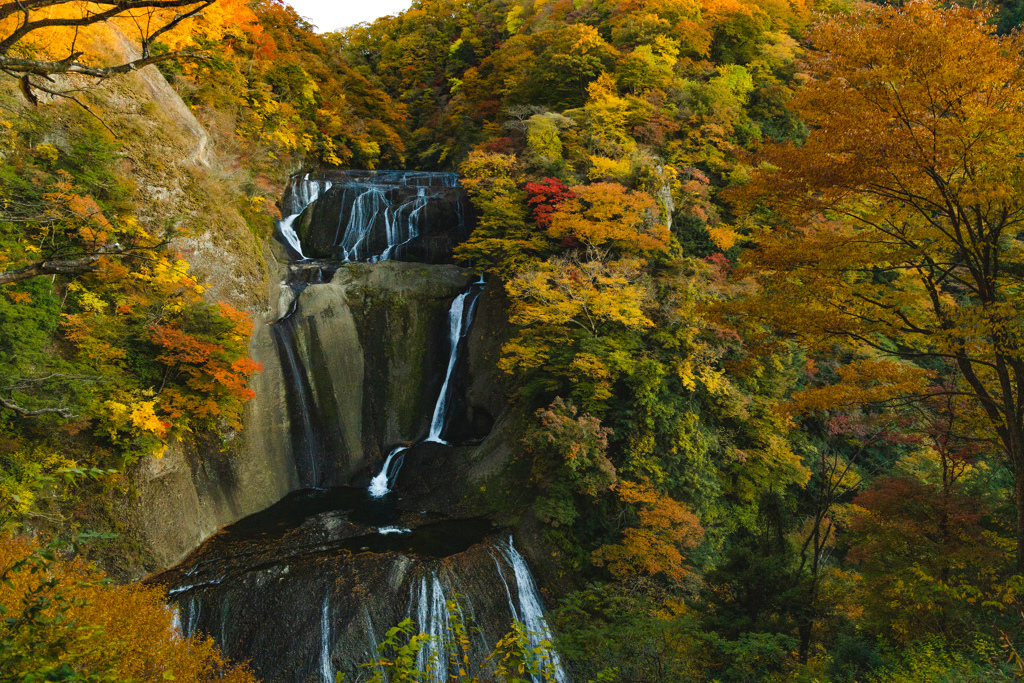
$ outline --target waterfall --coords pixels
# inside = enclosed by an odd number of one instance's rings
[[[323,683],[334,683],[335,677],[331,660],[331,631],[329,619],[329,605],[330,595],[328,592],[324,597],[321,619],[321,636],[320,659],[320,667]]]
[[[416,607],[419,632],[430,637],[417,654],[417,668],[425,673],[430,666],[430,680],[436,683],[445,683],[447,679],[447,670],[451,645],[448,624],[449,618],[446,599],[443,586],[436,574],[432,574],[429,581],[427,577],[421,578],[418,598]]]
[[[475,306],[483,287],[483,277],[481,281],[473,285],[454,299],[449,310],[449,358],[443,383],[432,414],[431,424],[428,436],[419,443],[430,442],[449,444],[442,437],[446,422],[452,388],[451,380],[458,363],[460,343],[467,335],[472,323]],[[404,452],[408,450],[410,446],[399,446],[391,451],[385,461],[380,472],[372,479],[368,489],[370,495],[376,498],[382,497],[391,491],[390,487],[402,465]],[[393,459],[396,465],[392,469]]]
[[[553,642],[553,635],[544,616],[544,612],[536,585],[525,559],[515,550],[511,535],[507,542],[499,546],[503,555],[513,569],[519,599],[518,614],[510,590],[508,594],[509,604],[514,619],[518,620],[524,625],[532,648],[537,648],[542,641]],[[559,656],[552,648],[548,647],[549,661],[540,663],[542,667],[552,667],[555,680],[559,683],[569,683],[569,678],[561,664]],[[495,559],[503,581],[505,580],[500,564]],[[539,683],[539,679],[534,677],[535,683]],[[508,591],[507,581],[505,585]]]
[[[228,619],[230,612],[230,596],[225,596],[221,604],[220,635],[220,639],[218,643],[222,651],[226,653],[227,643],[227,639],[226,635]]]
[[[292,331],[292,316],[297,308],[299,296],[296,296],[288,313],[273,324],[273,330],[282,359],[282,368],[290,394],[294,396],[297,406],[302,427],[301,444],[295,444],[304,450],[309,463],[310,485],[316,489],[319,483],[318,468],[319,453],[318,443],[311,410],[312,392],[308,385],[308,381],[304,367],[296,352]]]
[[[297,254],[300,260],[305,260],[300,240],[293,227],[294,222],[306,207],[333,186],[330,181],[310,180],[308,172],[302,179],[293,179],[291,183],[291,192],[288,203],[288,215],[284,216],[278,224],[278,231],[287,243]]]
[[[181,612],[180,608],[177,606],[172,607],[172,621],[171,630],[173,639],[178,640],[182,639],[183,635],[182,629]]]
[[[200,612],[200,603],[198,597],[194,594],[189,596],[186,612],[187,616],[183,633],[184,638],[189,638],[195,634],[198,627]]]
[[[395,204],[393,188],[386,186],[370,185],[356,196],[345,231],[337,245],[342,250],[342,261],[371,261],[387,260],[396,255],[396,250],[421,235],[419,219],[432,196],[428,196],[424,186],[417,187],[417,195],[408,201]],[[384,249],[379,254],[374,251],[374,241],[384,238]]]
[[[396,476],[401,467],[402,461],[401,455],[410,447],[405,446],[401,446],[392,450],[387,457],[380,472],[372,479],[368,489],[370,495],[376,498],[382,497],[390,492],[389,483]],[[399,455],[399,461],[397,462],[393,472],[391,469],[392,460]]]
[[[370,649],[368,654],[367,661],[377,662],[379,655],[378,649],[379,643],[369,609],[365,607],[364,612]],[[381,676],[382,681],[385,674],[383,667],[379,664],[374,667],[377,673]]]
[[[464,196],[459,189],[457,174],[390,172],[329,171],[318,180],[310,180],[309,175],[293,178],[285,203],[287,215],[279,223],[279,234],[301,260],[313,256],[346,262],[373,262],[392,259],[422,260],[424,253],[443,253],[455,245],[450,241],[444,242],[446,236],[457,241],[465,237],[467,229]],[[314,202],[318,200],[326,206],[313,212],[305,226],[301,245],[293,226],[298,216]],[[440,236],[440,252],[430,242]]]
[[[455,663],[474,669],[483,667],[486,653],[508,630],[505,594],[512,620],[522,623],[532,649],[552,639],[537,588],[524,559],[484,516],[472,518],[472,503],[446,511],[437,499],[425,500],[445,476],[459,477],[450,448],[423,447],[424,485],[403,498],[384,499],[398,479],[409,450],[425,442],[447,446],[462,433],[475,435],[494,421],[488,412],[463,431],[458,424],[469,337],[484,283],[449,270],[444,273],[445,288],[457,278],[469,286],[451,300],[445,329],[436,310],[425,330],[447,335],[449,350],[442,377],[443,347],[429,354],[429,392],[440,387],[429,417],[398,415],[403,428],[410,417],[429,430],[414,444],[393,445],[366,491],[343,486],[316,492],[297,492],[286,501],[223,530],[177,570],[166,594],[180,606],[173,626],[184,638],[201,632],[217,638],[224,654],[248,661],[265,680],[333,682],[338,670],[364,677],[374,673],[358,666],[367,645],[373,658],[383,630],[408,616],[424,638],[416,659],[423,683],[446,683]],[[453,173],[327,171],[315,178],[296,175],[283,202],[278,235],[292,258],[308,262],[291,266],[282,286],[280,310],[288,311],[272,325],[288,412],[292,459],[303,487],[332,483],[329,464],[335,439],[351,424],[366,424],[359,436],[363,456],[373,452],[379,426],[391,430],[392,420],[378,420],[377,392],[368,392],[359,404],[365,423],[342,421],[335,430],[327,421],[335,411],[345,419],[340,393],[360,390],[355,381],[336,388],[330,380],[358,372],[364,389],[388,373],[371,366],[401,355],[397,344],[376,350],[376,304],[362,306],[369,325],[359,326],[360,306],[351,305],[364,366],[323,367],[338,360],[347,364],[348,347],[321,354],[335,329],[298,313],[301,289],[330,281],[317,266],[321,266],[345,288],[371,273],[376,278],[422,269],[341,265],[338,261],[410,260],[428,264],[447,263],[464,233],[457,232],[475,217]],[[549,647],[534,660],[544,673],[559,683],[570,683],[558,657]],[[454,639],[453,617],[466,626],[465,642]]]
[[[434,409],[429,434],[425,441],[447,444],[442,437],[442,433],[445,427],[449,400],[451,378],[457,362],[460,340],[465,337],[472,322],[472,317],[477,299],[482,288],[475,285],[468,290],[459,295],[453,302],[449,312],[449,337],[450,349],[449,360],[444,381]],[[464,311],[467,299],[469,300],[468,310]]]

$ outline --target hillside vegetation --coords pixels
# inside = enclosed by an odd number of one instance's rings
[[[0,520],[0,569],[19,577],[1,593],[0,656],[0,680],[146,680],[250,676],[221,662],[209,642],[183,647],[145,589],[110,586],[68,552],[78,532],[116,530],[109,507],[124,496],[131,466],[199,433],[231,441],[258,368],[246,352],[254,313],[261,307],[274,204],[290,172],[328,168],[457,170],[477,212],[477,228],[456,253],[508,294],[512,332],[499,358],[523,418],[519,460],[531,483],[521,491],[488,493],[490,507],[536,515],[567,590],[552,613],[557,648],[578,681],[1000,681],[1023,677],[1024,493],[1024,262],[1018,236],[1024,215],[1024,52],[1014,3],[990,11],[915,2],[895,6],[782,0],[416,0],[404,14],[324,35],[279,1],[219,0],[153,41],[153,55],[182,51],[201,55],[156,64],[212,140],[213,156],[181,159],[182,142],[147,135],[146,123],[167,115],[158,102],[134,106],[117,79],[90,84],[75,102],[38,91],[32,106],[15,78],[0,79]],[[101,47],[138,33],[141,14],[94,25],[78,37],[59,25],[27,35],[11,54],[59,61],[77,40],[85,54],[108,59]],[[233,255],[232,288],[187,253],[199,239]],[[153,652],[124,654],[125,613],[141,604]],[[19,539],[25,530],[52,539],[57,554]],[[174,186],[173,201],[153,202],[153,187]],[[0,16],[0,35],[12,30],[19,18]],[[87,82],[59,74],[62,89]]]

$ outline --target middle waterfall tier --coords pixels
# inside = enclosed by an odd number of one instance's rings
[[[470,271],[450,265],[427,265],[390,261],[373,264],[348,264],[322,273],[316,264],[295,265],[292,273],[303,285],[288,289],[295,292],[286,315],[271,326],[278,353],[272,372],[279,375],[280,414],[266,416],[279,422],[275,432],[285,438],[273,445],[290,458],[296,489],[353,484],[356,478],[380,471],[382,462],[388,460],[390,477],[381,477],[374,490],[382,494],[390,489],[400,465],[400,448],[422,443],[420,457],[433,445],[474,443],[487,436],[493,424],[491,405],[479,389],[471,393],[467,383],[483,369],[470,363],[472,345],[468,333],[484,289]],[[299,278],[296,273],[304,268],[314,275]]]
[[[422,441],[449,445],[443,438],[451,411],[452,395],[455,389],[453,380],[459,365],[460,355],[465,349],[467,336],[471,328],[476,304],[483,287],[482,282],[475,284],[454,299],[449,310],[449,357],[443,384],[440,389],[432,414],[429,434]],[[381,497],[389,493],[403,462],[405,452],[409,446],[399,446],[392,450],[387,457],[379,473],[371,481],[367,491],[374,497]]]
[[[335,171],[293,178],[283,202],[288,217],[281,224],[282,239],[301,257],[336,260],[344,262],[394,260],[439,263],[450,261],[454,247],[466,238],[472,228],[470,206],[454,174],[383,171]]]

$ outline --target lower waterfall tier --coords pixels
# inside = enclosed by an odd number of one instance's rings
[[[150,580],[168,587],[168,596],[176,602],[183,634],[199,632],[212,636],[228,657],[249,661],[264,681],[334,681],[334,672],[344,671],[347,680],[359,680],[387,629],[409,618],[417,631],[433,636],[420,655],[422,667],[431,662],[432,680],[444,681],[443,669],[453,648],[448,613],[454,609],[471,630],[471,659],[478,667],[515,619],[524,624],[534,645],[550,639],[537,590],[526,564],[507,537],[482,518],[452,519],[394,508],[388,501],[373,500],[363,490],[344,488],[296,492],[271,508],[232,525],[207,541],[181,564]],[[554,654],[548,664],[558,681],[567,680]]]

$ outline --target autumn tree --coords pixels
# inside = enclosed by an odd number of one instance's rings
[[[640,575],[655,576],[662,575],[673,580],[682,580],[691,570],[685,562],[684,552],[697,546],[705,534],[697,517],[686,506],[659,492],[651,486],[649,480],[638,482],[621,481],[617,486],[617,492],[621,501],[633,511],[635,523],[623,529],[621,543],[604,545],[593,553],[593,561],[599,566],[606,566],[613,575],[623,581]]]
[[[634,258],[612,259],[602,252],[592,249],[583,253],[557,257],[525,268],[506,285],[513,307],[510,321],[520,327],[518,335],[504,345],[500,367],[531,377],[548,391],[556,391],[567,384],[571,389],[571,396],[584,410],[593,411],[611,398],[613,381],[623,373],[628,363],[630,346],[635,348],[637,333],[654,326],[642,308],[649,296],[642,261]]]
[[[924,481],[904,474],[880,479],[855,499],[855,510],[847,540],[852,543],[849,559],[856,563],[863,578],[863,603],[871,626],[887,638],[904,645],[929,633],[954,641],[975,630],[980,622],[1012,621],[1021,588],[1019,576],[1008,581],[1000,570],[1005,550],[998,536],[985,528],[983,520],[987,513],[981,500],[961,484],[947,489],[938,481]]]
[[[52,548],[24,538],[2,537],[0,543],[0,614],[4,615],[0,628],[0,676],[5,682],[70,681],[85,683],[111,683],[115,681],[163,682],[171,680],[189,683],[224,681],[231,683],[255,683],[256,677],[245,666],[226,663],[212,639],[204,636],[183,637],[161,589],[134,584],[114,586],[104,574],[79,558],[68,560],[60,558]]]
[[[928,359],[932,366],[956,371],[962,380],[951,391],[970,397],[985,415],[979,436],[988,437],[1003,450],[1015,475],[1018,516],[1017,567],[1024,571],[1024,362],[1021,320],[1022,253],[1016,235],[1024,218],[1024,156],[1024,72],[1021,68],[1022,37],[995,35],[985,11],[915,2],[898,7],[867,6],[850,15],[826,19],[813,30],[807,68],[812,78],[791,104],[812,130],[806,145],[769,145],[763,166],[746,195],[764,197],[779,219],[757,234],[757,247],[746,256],[747,265],[761,286],[761,294],[747,305],[744,312],[804,339],[814,348],[825,349],[842,340],[865,356],[860,375],[872,378],[849,396],[840,391],[819,406],[853,403],[868,385],[891,398],[921,396],[925,380],[906,382],[908,371],[887,372],[901,362]],[[892,378],[903,385],[893,390]]]
[[[558,396],[548,407],[536,411],[541,425],[529,433],[523,442],[534,456],[533,473],[547,494],[537,505],[539,518],[554,525],[571,523],[578,515],[573,499],[577,494],[593,498],[614,485],[617,480],[616,469],[607,456],[608,438],[613,431],[601,425],[601,421],[590,414],[577,415],[578,410]]]
[[[75,0],[31,0],[24,2],[14,0],[0,5],[0,71],[19,80],[22,93],[31,103],[38,101],[34,91],[74,97],[54,85],[53,75],[71,74],[101,80],[133,71],[148,65],[168,60],[198,57],[197,53],[187,49],[154,54],[154,43],[213,4],[217,0],[101,0],[90,2]],[[80,30],[117,19],[127,20],[137,28],[140,56],[120,63],[109,64],[95,56],[91,59],[77,44]],[[61,30],[60,39],[53,44],[52,28]],[[49,53],[55,50],[64,50],[60,55]]]
[[[610,247],[619,252],[643,254],[668,250],[669,232],[667,226],[660,222],[656,202],[646,193],[630,191],[618,183],[595,183],[590,185],[571,187],[571,195],[562,200],[547,220],[549,237],[562,240],[564,245],[583,244],[596,247],[603,246]]]

